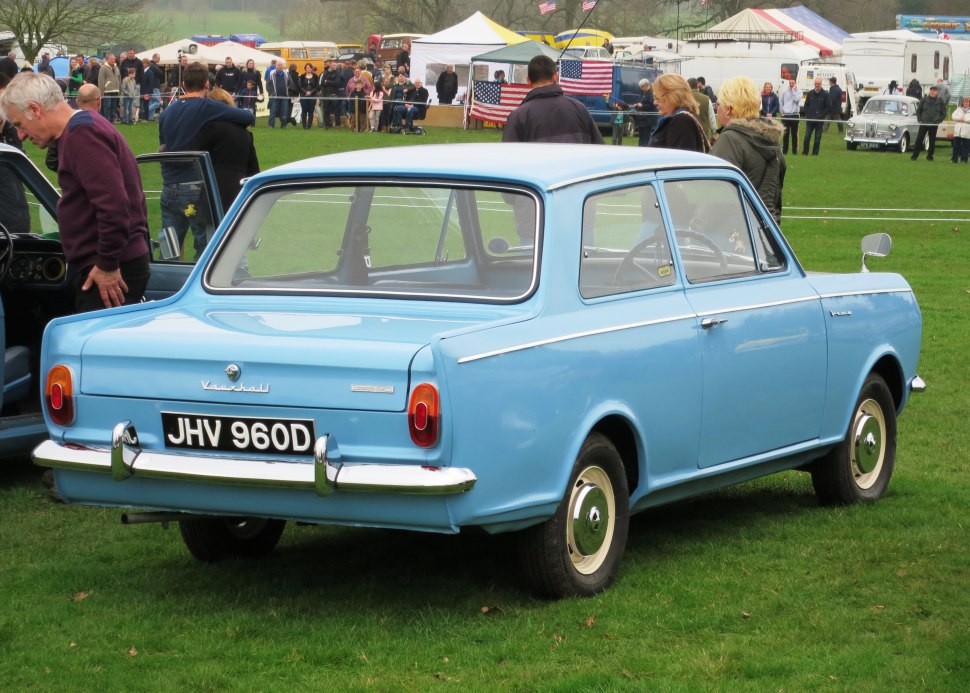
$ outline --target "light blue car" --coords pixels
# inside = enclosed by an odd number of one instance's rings
[[[903,277],[892,273],[806,274],[748,181],[737,169],[714,157],[678,151],[611,148],[608,156],[591,156],[589,146],[485,144],[405,147],[324,156],[270,170],[248,181],[182,290],[170,298],[87,316],[57,318],[46,330],[42,358],[49,439],[34,450],[36,463],[55,468],[57,489],[66,502],[143,509],[125,515],[126,522],[177,520],[189,551],[203,561],[266,554],[276,546],[286,521],[457,533],[471,528],[518,533],[524,574],[535,591],[554,596],[595,594],[619,574],[631,513],[779,471],[810,471],[820,501],[831,505],[876,500],[886,492],[896,457],[896,418],[912,392],[926,387],[917,374],[922,319],[913,292]],[[863,239],[863,255],[885,256],[890,238],[881,234]]]

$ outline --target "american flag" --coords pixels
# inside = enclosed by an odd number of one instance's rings
[[[600,61],[586,61],[565,59],[560,61],[559,70],[560,78],[559,82],[565,94],[590,95],[600,95],[612,93],[613,69],[613,62],[604,60]]]
[[[470,115],[489,122],[504,124],[512,110],[519,106],[531,88],[526,84],[504,84],[492,81],[475,80],[473,84],[473,98]]]
[[[557,8],[556,0],[546,0],[546,2],[541,3],[539,6],[540,13],[544,15],[550,12],[555,12]]]
[[[597,0],[585,0],[582,4],[582,9],[584,12],[588,12],[592,10],[597,5]]]

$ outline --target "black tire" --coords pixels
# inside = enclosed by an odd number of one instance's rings
[[[851,142],[846,142],[847,150],[853,151],[857,150],[858,144],[859,143]]]
[[[819,502],[823,505],[844,505],[876,501],[886,493],[893,471],[896,451],[896,414],[893,398],[884,380],[878,375],[870,374],[859,395],[845,439],[822,458],[813,463],[811,470],[813,485]]]
[[[909,133],[903,133],[901,137],[900,141],[897,147],[899,153],[906,153],[908,149],[909,139]]]
[[[636,133],[636,125],[635,121],[632,117],[628,117],[624,119],[623,128],[623,133],[624,137],[633,137]]]
[[[269,554],[275,547],[279,541],[285,526],[285,521],[260,518],[244,517],[218,518],[179,520],[179,528],[184,544],[195,558],[201,561],[212,563],[235,558],[258,558]]]
[[[565,496],[553,516],[544,522],[520,532],[518,548],[524,573],[531,586],[538,594],[549,597],[590,596],[605,590],[616,578],[625,548],[629,525],[629,497],[625,471],[620,456],[608,438],[594,432],[585,441],[574,464]],[[583,518],[582,526],[575,522],[576,518]]]

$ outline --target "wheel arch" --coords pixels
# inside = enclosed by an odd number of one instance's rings
[[[869,372],[877,374],[885,381],[891,393],[896,411],[899,412],[902,406],[905,395],[905,390],[904,377],[901,365],[896,356],[892,354],[883,354],[873,365]]]
[[[640,481],[640,455],[633,426],[629,419],[619,414],[611,414],[599,420],[593,427],[590,432],[597,432],[608,438],[616,449],[622,460],[626,475],[629,493],[632,496]]]

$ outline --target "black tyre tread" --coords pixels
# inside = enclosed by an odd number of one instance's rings
[[[595,464],[607,472],[613,482],[616,507],[616,521],[612,553],[595,575],[583,575],[575,571],[569,559],[566,543],[565,518],[568,501],[569,487],[555,514],[545,522],[519,532],[518,548],[522,570],[529,585],[537,595],[546,597],[589,596],[603,591],[614,581],[623,556],[629,528],[629,503],[625,472],[619,455],[609,438],[594,432],[584,442],[570,476],[570,487],[582,468]]]
[[[200,518],[179,521],[179,529],[184,543],[191,554],[200,561],[212,563],[235,558],[258,558],[266,555],[272,551],[279,541],[285,526],[285,520],[266,520],[265,526],[254,536],[243,538],[232,532],[227,518]]]
[[[826,506],[850,505],[859,502],[873,502],[882,497],[887,489],[894,469],[896,446],[896,427],[895,408],[892,396],[884,380],[879,375],[870,374],[864,384],[856,403],[845,439],[811,466],[812,483],[819,503]],[[860,403],[866,399],[872,399],[879,403],[886,419],[886,457],[880,477],[870,489],[860,489],[852,477],[849,450],[852,424]]]

